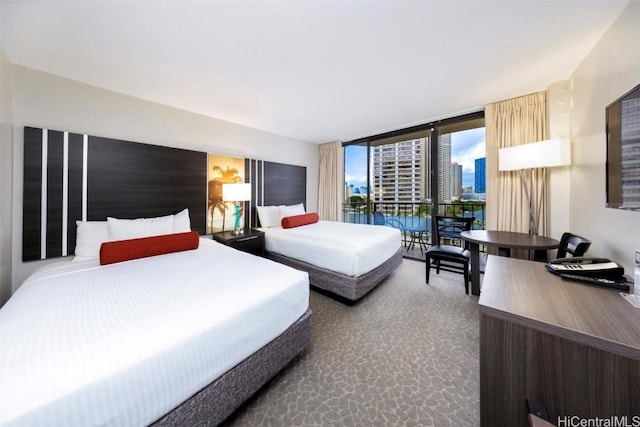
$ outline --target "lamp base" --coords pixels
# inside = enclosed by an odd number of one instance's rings
[[[237,201],[234,204],[234,217],[235,215],[234,229],[232,232],[233,235],[239,235],[244,234],[244,229],[240,227],[240,203],[241,202]]]

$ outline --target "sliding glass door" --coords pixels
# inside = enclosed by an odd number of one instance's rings
[[[438,140],[436,164],[437,176],[437,212],[444,215],[459,216],[473,216],[476,220],[473,225],[477,228],[484,228],[486,215],[485,205],[486,193],[486,186],[485,127],[481,126],[462,129],[454,129],[450,132],[438,134]]]
[[[393,226],[401,229],[408,247],[424,233],[429,233],[432,226],[432,213],[460,216],[473,216],[476,220],[476,228],[485,228],[485,160],[484,113],[475,113],[469,115],[344,143],[345,165],[345,193],[343,221],[354,223],[369,223]]]

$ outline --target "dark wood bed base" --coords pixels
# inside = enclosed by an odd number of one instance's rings
[[[402,247],[395,254],[382,264],[369,272],[357,277],[349,276],[329,270],[321,268],[311,264],[279,254],[272,252],[267,252],[267,257],[273,260],[292,267],[309,273],[309,280],[311,285],[341,297],[352,303],[360,299],[375,287],[388,275],[401,265],[402,261]]]
[[[151,425],[156,426],[215,426],[221,423],[298,355],[307,348],[311,340],[311,325],[312,313],[309,308],[296,322],[276,338],[174,409]]]

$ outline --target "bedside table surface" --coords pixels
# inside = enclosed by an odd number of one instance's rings
[[[254,229],[245,229],[243,234],[233,234],[232,231],[227,231],[215,233],[212,236],[214,240],[228,242],[239,240],[243,240],[247,238],[251,238],[259,236],[264,235],[264,232]]]

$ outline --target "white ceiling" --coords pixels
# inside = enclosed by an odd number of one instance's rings
[[[630,0],[616,0],[376,1],[366,0],[230,1],[2,1],[1,41],[12,62],[122,93],[306,141],[321,143],[339,139],[345,141],[479,109],[486,104],[546,89],[549,84],[568,78]]]

